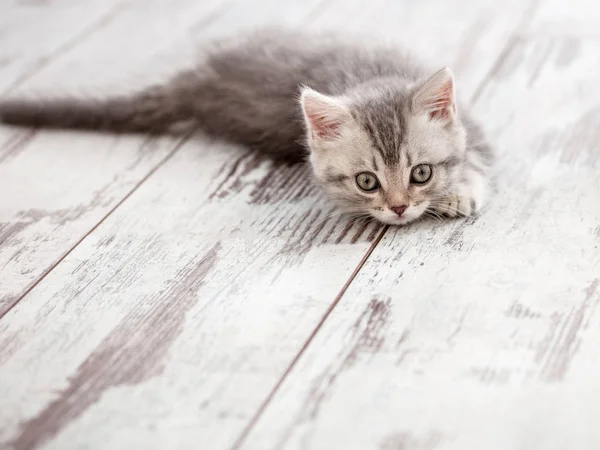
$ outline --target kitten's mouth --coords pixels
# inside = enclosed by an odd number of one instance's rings
[[[381,222],[385,224],[399,226],[408,224],[413,222],[422,218],[425,211],[424,208],[419,207],[408,210],[403,214],[399,216],[395,214],[386,214],[386,212],[378,211],[377,210],[372,212],[372,216]]]

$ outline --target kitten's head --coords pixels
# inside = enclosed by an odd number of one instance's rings
[[[308,143],[311,151],[310,160],[314,174],[333,200],[344,209],[350,212],[370,215],[387,224],[405,224],[419,218],[429,209],[453,192],[460,179],[466,144],[466,133],[457,115],[453,76],[449,69],[443,69],[428,79],[408,85],[400,79],[362,85],[342,96],[330,97],[305,87],[302,92],[301,104],[306,124]]]

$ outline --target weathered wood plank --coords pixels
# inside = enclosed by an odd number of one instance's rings
[[[16,448],[27,448],[61,432],[47,448],[76,448],[83,445],[162,448],[175,423],[164,422],[153,430],[144,424],[160,411],[184,421],[179,438],[181,445],[192,449],[200,439],[209,443],[206,448],[224,448],[254,409],[277,375],[284,370],[296,343],[301,342],[376,236],[377,226],[360,223],[350,227],[337,217],[327,220],[328,208],[310,191],[304,191],[306,172],[297,168],[279,169],[239,150],[216,145],[201,152],[192,142],[103,223],[99,233],[92,233],[2,321],[0,360],[1,395],[5,401],[0,421],[8,424]],[[46,365],[53,368],[42,377],[13,377],[25,364],[30,372]],[[55,359],[25,351],[32,346],[62,353]],[[323,271],[321,259],[339,265],[334,274]],[[78,430],[91,422],[98,433],[93,436]],[[114,409],[116,399],[121,405],[113,420],[105,412]],[[25,393],[30,393],[26,408],[18,398]],[[174,393],[187,392],[184,399]],[[158,400],[158,411],[150,406]]]
[[[157,166],[175,149],[176,140],[143,141],[139,138],[113,138],[71,133],[41,133],[27,141],[16,142],[13,148],[0,157],[0,184],[3,194],[0,208],[0,317],[75,245]]]
[[[4,194],[0,209],[0,317],[42,277],[174,150],[177,141],[165,139],[149,143],[145,137],[110,137],[87,134],[38,132],[1,128],[0,134],[0,190]],[[21,90],[39,87],[39,91],[54,92],[59,85],[64,90],[77,92],[75,80],[87,80],[90,87],[94,87],[93,72],[104,78],[117,78],[136,71],[138,62],[145,61],[144,71],[147,77],[159,76],[165,71],[161,64],[149,64],[156,56],[158,44],[181,38],[192,26],[201,21],[208,26],[215,18],[215,11],[225,11],[219,3],[199,3],[195,0],[180,0],[167,6],[163,1],[149,1],[130,2],[117,11],[80,46],[59,56],[57,60],[30,78]],[[177,31],[164,27],[164,10],[174,9],[169,22]],[[65,27],[65,21],[78,11],[66,8],[65,17],[55,21]],[[134,28],[134,23],[144,23],[145,27]],[[28,33],[38,36],[30,25]],[[95,94],[103,93],[102,88],[96,88]],[[102,81],[97,79],[96,87],[102,86]],[[40,33],[48,31],[42,26]]]
[[[95,0],[83,2],[74,2],[63,0],[49,2],[5,0],[0,5],[0,92],[6,91],[21,83],[38,71],[59,54],[64,52],[82,40],[86,35],[95,31],[107,23],[113,14],[117,13],[125,5],[125,0]]]
[[[591,449],[600,447],[600,431],[593,425],[600,411],[595,395],[600,387],[599,330],[600,320],[600,195],[598,129],[600,98],[596,78],[600,68],[600,43],[597,39],[541,38],[518,40],[480,94],[476,108],[493,132],[500,156],[497,193],[482,217],[448,226],[430,222],[388,232],[251,432],[244,449],[342,448],[347,449],[473,449],[506,450],[530,448],[557,449]]]
[[[63,94],[100,95],[106,92],[128,92],[156,79],[160,79],[177,70],[177,65],[188,63],[193,49],[189,34],[196,31],[202,40],[202,30],[215,25],[221,15],[226,13],[227,9],[234,4],[223,0],[213,2],[178,0],[168,3],[161,0],[129,0],[119,8],[95,30],[70,51],[62,53],[38,75],[28,78],[26,84],[15,89],[16,92],[40,94],[46,97]]]
[[[0,422],[6,424],[0,440],[17,448],[182,448],[225,449],[232,445],[288,367],[382,231],[377,225],[327,216],[332,212],[301,167],[278,167],[245,150],[196,140],[187,144],[77,247],[0,322]],[[321,13],[338,17],[338,24],[344,21],[342,1],[321,7],[317,1],[308,8],[269,1],[267,10],[255,5],[238,17],[224,13],[233,23],[248,24],[250,13],[291,22],[316,21]],[[465,71],[491,65],[514,25],[524,13],[522,5],[515,3],[503,11],[515,17],[497,37],[485,58],[466,58]],[[468,29],[466,23],[475,19],[467,11],[454,19],[458,29]],[[430,2],[409,20],[429,17]],[[377,29],[377,21],[364,23],[365,30]],[[381,18],[386,12],[383,4],[377,5]]]

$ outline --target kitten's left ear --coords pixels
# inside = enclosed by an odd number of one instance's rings
[[[457,112],[455,97],[454,80],[451,70],[448,68],[443,68],[428,79],[419,87],[416,90],[413,96],[413,110],[417,113],[427,113],[431,119],[440,121],[446,124],[450,123],[455,120]]]
[[[348,108],[344,105],[336,98],[321,94],[309,88],[305,87],[301,93],[300,101],[305,120],[309,131],[314,138],[325,140],[333,140],[339,137],[342,127],[351,121],[352,117]]]

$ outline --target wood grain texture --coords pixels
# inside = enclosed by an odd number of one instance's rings
[[[600,69],[600,42],[596,40],[567,37],[534,37],[516,40],[480,93],[476,109],[490,127],[500,155],[496,193],[487,210],[478,218],[447,225],[430,222],[388,231],[250,434],[243,449],[449,449],[591,449],[600,447],[600,432],[594,424],[600,409],[595,399],[600,385],[600,360],[596,355],[600,340],[600,238],[600,180],[598,176],[597,112],[600,101],[596,75]]]
[[[32,286],[49,270],[100,221],[159,164],[175,149],[177,143],[170,140],[149,141],[138,138],[113,138],[70,133],[42,133],[25,141],[16,142],[14,150],[0,156],[0,185],[4,194],[0,207],[0,317]]]
[[[442,431],[396,428],[385,437],[354,419],[365,410],[350,400],[348,412],[339,407],[323,427],[333,433],[321,441],[294,431],[287,440],[288,422],[302,404],[305,379],[321,407],[328,407],[329,391],[345,373],[358,373],[351,395],[385,377],[393,388],[396,377],[378,355],[387,354],[391,339],[417,347],[427,330],[406,336],[397,299],[439,286],[445,277],[469,269],[471,251],[491,268],[490,256],[464,242],[480,239],[491,248],[505,230],[498,226],[488,238],[485,217],[469,226],[428,223],[386,234],[383,247],[375,246],[384,230],[374,223],[349,221],[334,212],[309,182],[305,168],[278,167],[245,150],[201,139],[188,142],[80,243],[0,321],[0,445],[13,449],[189,448],[222,449],[234,447],[271,392],[321,324],[325,328],[308,348],[319,376],[325,367],[348,367],[316,387],[304,355],[283,392],[276,392],[273,403],[246,444],[250,449],[279,448],[278,444],[309,448],[300,439],[317,444],[313,448],[398,448],[433,448],[447,437]],[[153,1],[145,21],[135,19],[145,11],[130,12],[83,43],[81,54],[60,57],[68,72],[49,65],[39,77],[28,80],[28,88],[41,89],[49,83],[101,83],[103,66],[115,74],[123,67],[127,73],[152,67],[152,63],[173,51],[173,60],[184,60],[190,48],[184,42],[271,20],[317,27],[356,27],[366,32],[380,28],[391,35],[423,23],[452,36],[438,41],[429,55],[459,64],[466,93],[473,94],[529,11],[529,4],[512,2],[499,11],[493,2],[458,1],[449,9],[445,2],[403,3],[411,13],[403,16],[396,3],[376,2],[367,9],[357,3],[315,1],[291,4],[266,0],[256,4],[241,2],[213,11],[211,22]],[[439,299],[444,309],[429,317],[436,304],[419,316],[435,333],[447,330],[439,324],[450,323],[455,333],[456,313],[449,299],[463,298],[463,305],[487,290],[476,284],[466,297],[458,283]],[[365,275],[361,271],[330,318],[327,312],[374,247]],[[385,390],[360,399],[377,418],[379,401],[387,401]],[[178,31],[162,40],[150,34],[155,27],[164,32],[166,22]],[[424,347],[425,361],[438,349],[434,332]],[[149,39],[158,46],[139,56],[134,52]],[[145,23],[139,38],[125,39],[137,23]],[[500,79],[492,79],[481,93],[496,92]],[[454,246],[465,250],[449,269]],[[118,43],[122,52],[115,56],[107,42]],[[420,266],[422,254],[437,263]],[[330,330],[342,330],[349,343]],[[320,409],[308,406],[317,421]],[[361,292],[374,293],[365,303]],[[345,306],[354,297],[354,310]],[[483,265],[481,279],[489,275]]]
[[[0,420],[9,425],[10,434],[1,437],[17,448],[29,448],[61,432],[47,448],[75,448],[93,443],[108,448],[138,446],[164,448],[166,439],[179,434],[178,446],[193,448],[199,439],[207,440],[213,448],[224,448],[255,409],[303,338],[377,235],[376,225],[357,223],[351,226],[337,217],[327,220],[328,207],[311,192],[303,193],[305,172],[295,168],[273,170],[272,166],[242,152],[216,145],[199,153],[196,143],[190,143],[124,204],[54,270],[4,319],[0,349],[2,398],[6,400]],[[19,381],[12,376],[24,370],[34,372],[46,366],[54,373]],[[322,271],[321,260],[339,265],[334,274]],[[45,356],[26,348],[45,346]],[[79,426],[90,427],[94,434],[78,432]],[[18,398],[28,392],[26,407]],[[218,421],[220,426],[205,426]]]
[[[96,97],[113,93],[129,92],[149,83],[160,80],[176,71],[181,65],[189,63],[194,51],[190,34],[196,32],[203,43],[203,31],[217,25],[219,17],[225,13],[229,7],[236,4],[224,0],[208,1],[177,0],[166,2],[159,0],[131,0],[120,7],[101,28],[87,36],[76,48],[60,55],[39,74],[28,79],[26,84],[14,92],[45,97],[65,95],[91,96]]]
[[[2,127],[0,131],[0,190],[6,194],[0,207],[0,317],[17,301],[166,158],[177,147],[177,141],[166,139],[151,141],[144,137],[127,137],[121,138],[83,133],[36,132]],[[148,63],[158,51],[152,40],[160,41],[161,34],[156,26],[162,20],[161,13],[166,7],[163,1],[138,1],[128,3],[120,9],[114,1],[112,13],[102,21],[102,27],[93,27],[84,40],[81,36],[70,51],[64,51],[51,63],[33,73],[25,68],[29,52],[24,51],[13,67],[22,67],[28,80],[18,91],[27,91],[37,87],[48,96],[62,89],[79,94],[75,80],[86,81],[94,88],[93,72],[109,79],[116,79],[135,70],[140,59],[146,61],[145,73],[149,79],[165,72],[159,63],[154,71]],[[200,4],[194,0],[180,0],[171,7],[177,7],[176,13],[171,14],[171,25],[178,25],[181,34],[203,18],[207,25],[215,18],[213,12],[222,10],[220,3]],[[68,28],[65,24],[79,10],[54,4],[54,12],[45,23]],[[25,25],[20,8],[14,8],[14,17],[10,23]],[[133,21],[142,20],[148,28],[141,28],[139,32],[132,31]],[[120,49],[106,45],[107,36],[122,44]],[[16,41],[26,49],[28,44],[16,33]],[[39,14],[27,18],[32,22],[40,21]],[[95,96],[100,94],[100,83],[97,79]],[[124,54],[136,55],[127,59]],[[41,33],[49,31],[42,26]]]
[[[0,5],[0,93],[5,92],[20,84],[40,70],[58,56],[79,43],[89,34],[104,26],[116,12],[120,10],[126,0],[89,0],[85,2],[72,2],[67,0],[41,1],[5,0]]]

